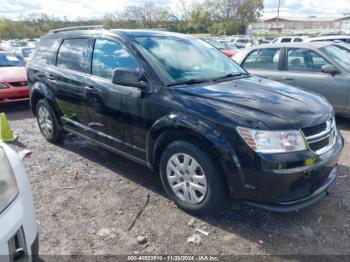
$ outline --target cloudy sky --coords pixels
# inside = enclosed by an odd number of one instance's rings
[[[177,0],[92,0],[0,0],[0,17],[5,17],[15,19],[22,17],[27,14],[32,13],[45,13],[51,15],[62,17],[65,16],[70,19],[75,19],[78,17],[88,18],[86,17],[100,17],[107,13],[123,10],[124,7],[129,4],[142,4],[146,2],[152,2],[158,4],[169,6],[173,6]],[[334,0],[330,1],[312,0],[281,0],[281,15],[286,16],[297,16],[314,15],[333,16],[340,15],[344,13],[350,13],[350,9],[349,0]],[[264,17],[270,17],[275,15],[277,11],[278,0],[264,0],[265,8]],[[187,0],[191,1],[195,0]]]

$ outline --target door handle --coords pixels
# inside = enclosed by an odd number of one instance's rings
[[[85,86],[85,89],[89,91],[95,90],[96,89],[92,86]]]
[[[58,79],[54,76],[50,75],[46,78],[50,81],[55,81]]]

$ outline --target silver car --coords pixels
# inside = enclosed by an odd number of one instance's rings
[[[321,94],[328,99],[333,106],[337,114],[350,117],[350,54],[344,51],[330,42],[318,42],[314,43],[292,43],[265,45],[242,51],[233,57],[234,60],[252,74],[282,82],[294,86],[312,91]]]

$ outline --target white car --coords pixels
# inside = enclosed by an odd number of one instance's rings
[[[36,222],[36,216],[33,203],[32,195],[28,178],[20,159],[17,153],[5,144],[0,142],[0,261],[4,262],[11,261],[36,261],[38,253],[38,232]]]
[[[274,39],[271,43],[274,44],[284,43],[297,42],[301,42],[305,41],[306,37],[298,36],[293,36],[291,37],[287,36],[285,37],[279,37]]]
[[[322,36],[309,38],[303,41],[308,42],[316,42],[337,41],[341,41],[350,44],[350,36],[348,35],[332,35],[328,36]]]

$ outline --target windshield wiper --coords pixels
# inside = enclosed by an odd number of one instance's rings
[[[173,83],[167,85],[168,87],[180,85],[191,85],[200,83],[209,82],[213,80],[207,79],[191,79],[189,80],[181,81]]]
[[[214,79],[213,81],[218,81],[223,79],[237,77],[241,76],[245,76],[249,75],[249,73],[245,73],[241,72],[243,73],[231,73],[224,75],[226,76],[219,77]]]

